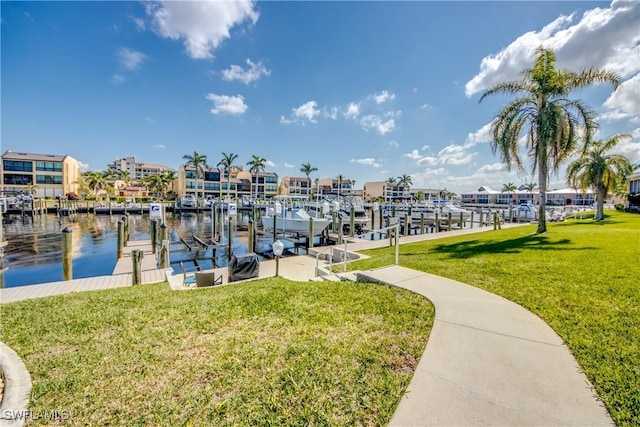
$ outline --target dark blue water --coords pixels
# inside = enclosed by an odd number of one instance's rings
[[[51,282],[63,280],[62,263],[62,228],[69,227],[72,231],[72,267],[74,279],[105,275],[110,275],[115,267],[117,252],[117,223],[121,216],[79,214],[74,217],[58,217],[54,215],[40,215],[23,221],[17,216],[3,226],[5,240],[9,243],[5,248],[4,288]],[[177,242],[180,236],[191,244],[194,234],[208,241],[211,237],[211,215],[206,213],[202,214],[169,215],[166,221],[170,240]],[[196,262],[204,269],[226,266],[228,262],[227,249],[203,249],[194,244],[189,252],[181,243],[172,243],[170,257],[172,269],[179,270],[179,262],[183,261],[185,265]],[[147,215],[129,215],[130,240],[150,239],[150,221]],[[247,253],[247,232],[233,232],[233,254]],[[263,238],[257,241],[257,250],[266,252],[270,249],[271,239]],[[221,243],[225,243],[226,231],[222,235]]]

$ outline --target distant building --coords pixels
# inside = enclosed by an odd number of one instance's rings
[[[476,192],[463,193],[461,196],[462,203],[468,206],[503,205],[514,205],[526,203],[538,204],[539,194],[538,190],[528,191],[522,185],[515,192],[504,192],[492,189],[487,186],[480,186]],[[594,195],[593,191],[589,189],[584,191],[580,189],[569,188],[549,190],[546,192],[547,206],[563,206],[567,205],[584,206],[591,206],[594,202]]]
[[[119,172],[123,171],[127,171],[132,181],[139,181],[151,175],[160,175],[167,171],[172,171],[172,168],[162,165],[150,163],[137,162],[134,156],[129,156],[122,158],[116,158],[113,163],[106,165],[110,168],[112,168]]]
[[[382,197],[385,203],[389,203],[405,201],[410,201],[412,197],[410,186],[403,185],[395,182],[393,183],[385,181],[378,181],[374,182],[366,182],[363,187],[363,192],[365,200],[370,200]]]
[[[284,176],[281,181],[281,195],[288,195],[305,196],[311,198],[312,195],[312,179],[304,177],[294,177]],[[313,194],[315,197],[315,192]]]
[[[320,196],[330,194],[335,194],[339,193],[343,194],[352,193],[353,189],[353,182],[349,178],[343,177],[341,181],[336,178],[326,178],[320,179],[315,187],[312,187],[312,193]]]
[[[27,153],[7,151],[2,156],[0,172],[0,192],[6,195],[13,195],[26,192],[30,192],[39,197],[52,197],[61,196],[71,192],[77,193],[77,182],[81,174],[78,161],[73,157],[66,155],[56,155]]]
[[[205,169],[202,179],[198,178],[195,167],[191,165],[181,165],[178,170],[177,178],[177,194],[193,194],[199,197],[207,197],[218,199],[229,197],[233,199],[244,198],[255,198],[257,193],[257,199],[268,199],[277,195],[278,175],[272,172],[262,172],[256,175],[244,170],[232,168],[229,180],[228,169],[210,167]]]

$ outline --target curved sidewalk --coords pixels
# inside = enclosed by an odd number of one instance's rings
[[[408,289],[423,295],[433,302],[436,312],[434,323],[425,351],[420,360],[413,377],[391,421],[390,426],[608,426],[614,425],[606,409],[596,398],[573,356],[556,333],[538,317],[520,306],[501,297],[471,286],[445,278],[397,266],[392,266],[357,274],[359,280],[384,283]]]

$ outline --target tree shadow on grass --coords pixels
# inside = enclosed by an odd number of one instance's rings
[[[449,258],[465,259],[484,254],[515,254],[520,253],[524,250],[534,250],[551,251],[568,250],[567,245],[572,244],[570,239],[552,240],[544,235],[530,235],[509,240],[489,241],[479,239],[450,244],[443,244],[435,245],[431,251],[438,253],[449,254]],[[571,248],[571,250],[579,250],[596,249],[593,247],[583,247],[579,248]],[[418,255],[418,253],[403,253],[403,255]]]

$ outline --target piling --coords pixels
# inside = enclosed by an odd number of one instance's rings
[[[273,217],[273,242],[276,242],[277,238],[277,231],[276,229],[277,223],[276,219],[277,213],[274,212]]]
[[[309,227],[308,244],[308,248],[312,248],[314,247],[313,236],[313,218],[310,218],[309,221]]]
[[[461,211],[460,215],[460,219],[459,226],[460,229],[464,228],[464,223],[463,214]]]
[[[248,244],[247,248],[249,253],[254,252],[255,252],[255,245],[254,222],[252,217],[250,217],[248,221]]]
[[[68,227],[64,227],[62,230],[62,243],[63,281],[72,280],[73,276],[72,265],[72,230]]]
[[[405,214],[404,223],[404,235],[406,236],[410,235],[410,215],[408,212]]]
[[[229,216],[228,221],[228,258],[229,262],[231,260],[232,252],[232,218],[233,217]]]
[[[447,231],[451,231],[452,227],[452,215],[450,211],[448,214]]]
[[[150,225],[150,233],[152,249],[152,253],[156,255],[157,235],[157,221],[156,219],[152,219]]]
[[[132,251],[132,257],[131,255],[132,263],[132,285],[142,284],[141,274],[142,272],[142,259],[144,255],[143,251],[137,249]]]
[[[481,211],[480,210],[479,226],[483,226],[484,225],[483,220],[483,212]]]
[[[343,227],[342,223],[342,219],[341,216],[338,220],[338,244],[342,244],[343,240],[342,237]]]
[[[494,213],[493,216],[493,229],[496,230],[497,228],[497,213]]]
[[[438,212],[436,212],[435,215],[435,230],[436,232],[440,232],[440,221]]]
[[[377,228],[382,229],[383,227],[383,207],[381,204],[379,207],[379,227]]]
[[[349,225],[350,223],[349,232],[350,237],[354,237],[355,233],[355,210],[354,206],[351,206],[350,213],[350,220]]]
[[[122,257],[123,253],[124,241],[124,223],[121,219],[117,223],[117,259],[123,258]]]
[[[473,228],[474,218],[474,213],[475,212],[471,211],[470,216],[470,228]]]
[[[161,242],[160,255],[160,268],[169,268],[169,249],[170,241],[168,240],[162,240]]]
[[[424,212],[421,212],[420,219],[420,234],[424,234],[425,233],[424,224],[425,226],[424,219]]]

